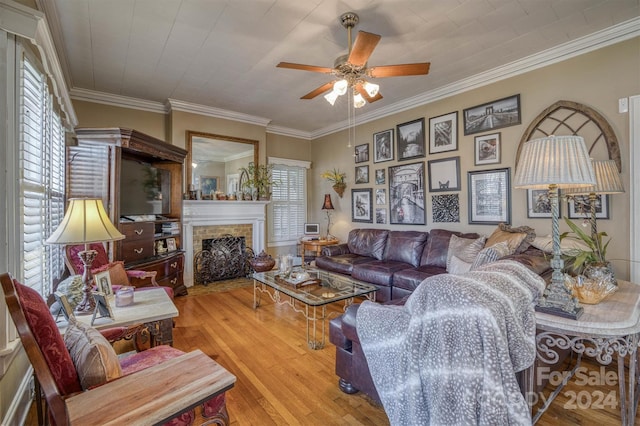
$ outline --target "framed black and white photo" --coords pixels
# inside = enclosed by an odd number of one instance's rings
[[[441,194],[439,195],[432,195],[432,221],[435,223],[460,223],[460,213],[459,194]]]
[[[588,195],[575,195],[568,197],[569,211],[568,215],[570,219],[591,219],[591,205]],[[609,197],[605,194],[596,194],[596,219],[610,219],[609,208]]]
[[[373,222],[372,211],[372,189],[352,189],[352,222],[366,222],[371,223]]]
[[[475,137],[474,152],[475,165],[497,164],[501,162],[501,136],[500,132],[489,134]]]
[[[420,118],[409,122],[397,125],[397,140],[398,160],[401,161],[425,156],[425,139],[424,118]]]
[[[479,171],[472,171],[468,172],[468,194],[469,224],[496,224],[503,223],[510,224],[511,217],[510,168]]]
[[[101,292],[108,296],[112,295],[113,293],[112,285],[109,271],[105,271],[94,274],[94,282],[97,288],[97,291]]]
[[[386,190],[384,189],[377,189],[375,190],[376,200],[376,205],[385,205],[386,203]]]
[[[365,166],[356,166],[355,169],[355,183],[358,184],[369,183],[369,166],[367,165]]]
[[[548,194],[549,194],[549,189],[527,189],[527,218],[552,218],[551,209],[551,205]]]
[[[460,176],[460,156],[428,161],[429,192],[435,192],[458,191],[461,189]]]
[[[426,220],[424,198],[424,162],[416,162],[418,163],[405,164],[389,167],[388,170],[389,194],[389,224],[405,224],[426,225]]]
[[[518,94],[469,108],[463,110],[464,134],[467,135],[489,131],[500,128],[521,124],[520,95]]]
[[[368,144],[363,144],[355,146],[355,151],[354,155],[355,159],[355,163],[368,162],[369,160],[369,144],[367,143]]]
[[[376,215],[375,223],[380,224],[386,224],[386,208],[376,208],[375,211],[375,217]]]
[[[389,161],[394,160],[394,150],[393,129],[389,129],[381,132],[376,133],[373,135],[374,157],[374,163]]]
[[[436,117],[429,118],[430,139],[429,148],[429,153],[432,154],[449,151],[453,151],[458,149],[457,122],[458,112],[456,111]]]
[[[386,183],[385,174],[385,169],[376,169],[375,172],[375,184],[377,185],[384,184]]]

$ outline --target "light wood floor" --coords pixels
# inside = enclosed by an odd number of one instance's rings
[[[232,425],[389,425],[388,420],[383,410],[361,394],[349,395],[342,393],[337,387],[337,377],[334,372],[335,348],[328,342],[323,350],[311,350],[306,346],[305,323],[303,316],[292,311],[291,307],[275,305],[267,296],[262,296],[262,305],[256,310],[252,310],[253,296],[252,286],[224,292],[207,294],[195,294],[174,299],[181,315],[176,320],[174,332],[174,346],[185,351],[199,348],[238,377],[235,387],[227,393],[227,403]],[[579,386],[570,383],[537,424],[543,426],[570,425],[593,425],[604,426],[620,424],[619,406],[612,407],[605,403],[604,409],[572,409],[571,395],[582,395],[581,405],[588,397],[595,401],[599,390],[606,395],[613,390],[617,402],[618,386]],[[599,366],[585,362],[590,371],[597,371]],[[30,420],[27,425],[35,425],[36,421]],[[336,316],[340,312],[336,307],[333,311]]]

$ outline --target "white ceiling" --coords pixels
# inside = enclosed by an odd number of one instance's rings
[[[377,79],[383,99],[357,111],[363,117],[383,114],[410,98],[437,91],[474,76],[633,19],[640,15],[639,0],[267,0],[38,0],[49,21],[72,97],[135,104],[142,108],[166,104],[171,98],[183,105],[198,105],[260,117],[274,129],[288,129],[313,135],[346,120],[346,101],[340,98],[332,108],[320,95],[312,100],[300,100],[301,96],[332,79],[330,75],[276,68],[280,61],[332,67],[335,58],[347,52],[347,33],[337,19],[343,12],[354,11],[361,17],[356,29],[380,34],[382,38],[369,60],[369,66],[430,61],[430,75]]]

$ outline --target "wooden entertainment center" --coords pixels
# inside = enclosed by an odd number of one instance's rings
[[[76,130],[77,144],[67,148],[67,197],[100,197],[113,222],[126,237],[112,245],[110,249],[113,260],[124,260],[126,269],[133,269],[157,272],[156,280],[159,285],[173,288],[175,295],[187,295],[187,290],[183,280],[184,258],[182,230],[183,163],[188,151],[132,129],[118,128],[80,128]],[[121,197],[128,188],[121,188],[121,173],[123,158],[133,159],[170,172],[170,199],[167,205],[167,212],[161,215],[153,214],[129,216],[123,217],[121,213]]]

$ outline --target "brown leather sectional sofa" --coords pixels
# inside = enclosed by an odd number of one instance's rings
[[[479,238],[478,234],[463,234],[458,232],[440,229],[428,231],[392,231],[376,229],[355,229],[349,232],[348,241],[343,244],[325,247],[322,256],[316,259],[316,267],[323,269],[350,275],[359,280],[371,283],[377,286],[376,301],[388,304],[401,305],[422,281],[432,275],[447,273],[446,264],[449,242],[452,234],[464,238]],[[336,347],[336,373],[339,377],[339,388],[346,393],[354,393],[362,391],[374,400],[380,403],[356,330],[356,315],[359,304],[349,306],[344,315],[330,320],[330,340]],[[508,256],[508,258],[521,262],[546,279],[550,279],[551,271],[548,260],[540,250],[530,247],[523,252]]]

